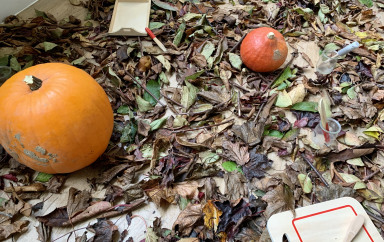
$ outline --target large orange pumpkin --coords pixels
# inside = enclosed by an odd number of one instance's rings
[[[250,69],[257,72],[268,72],[276,70],[283,64],[286,59],[288,52],[287,45],[281,33],[276,30],[272,28],[266,27],[262,27],[253,30],[249,33],[247,35],[243,40],[240,47],[240,53],[243,63]]]
[[[105,150],[109,142],[113,128],[113,112],[108,97],[100,85],[86,72],[70,65],[58,63],[48,63],[34,66],[19,72],[6,81],[0,88],[0,143],[11,156],[23,164],[37,171],[48,173],[69,173],[80,169],[94,162]]]

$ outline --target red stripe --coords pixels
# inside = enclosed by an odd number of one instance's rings
[[[322,214],[330,212],[341,209],[349,207],[349,209],[350,207],[356,216],[357,216],[357,214],[353,207],[350,205],[346,205],[344,206],[343,206],[331,209],[316,213],[300,217],[296,218],[292,220],[292,224],[295,230],[297,235],[299,238],[301,242],[303,242],[303,241],[296,227],[295,222],[299,220],[311,217]],[[363,226],[364,229],[371,241],[374,242],[374,241],[371,236],[367,230],[365,226]]]
[[[145,29],[148,34],[152,39],[156,38],[156,37],[150,29],[146,27]]]

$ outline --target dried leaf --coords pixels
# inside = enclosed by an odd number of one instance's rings
[[[197,92],[200,90],[191,84],[187,81],[185,81],[186,86],[184,86],[182,92],[182,96],[181,103],[185,108],[187,110],[195,103],[197,95]]]
[[[27,231],[28,229],[28,227],[29,221],[23,220],[19,220],[21,221],[16,221],[11,224],[5,223],[0,224],[0,240],[4,240],[8,238],[10,236],[17,233],[23,233]]]
[[[240,70],[241,70],[242,62],[241,57],[233,53],[229,53],[228,56],[229,56],[229,60],[231,64],[235,69]]]
[[[204,225],[210,230],[214,229],[212,230],[215,232],[216,232],[219,224],[220,218],[221,214],[222,216],[222,211],[219,210],[212,201],[213,200],[209,200],[204,206],[203,208],[204,218]]]
[[[263,154],[256,153],[256,148],[255,148],[250,151],[250,158],[248,163],[243,166],[243,171],[245,176],[248,180],[252,180],[252,178],[257,178],[259,179],[264,177],[265,175],[265,170],[266,170],[272,166],[272,161],[270,160]]]
[[[203,215],[202,204],[192,204],[190,203],[179,215],[173,225],[173,229],[177,229],[181,234],[183,236],[189,235],[194,227],[195,223],[203,217]]]
[[[229,158],[230,158],[237,163],[237,164],[242,165],[246,164],[249,160],[249,156],[248,149],[247,147],[240,147],[240,143],[233,143],[226,141],[223,143],[223,147],[226,151]]]
[[[96,224],[95,222],[95,224],[88,226],[95,231],[95,235],[93,238],[93,242],[100,242],[109,241],[113,241],[113,233],[116,231],[118,231],[118,228],[112,221],[104,219],[98,219]]]
[[[73,187],[72,186],[69,190],[67,206],[67,214],[72,218],[76,216],[77,214],[82,212],[87,208],[89,207],[89,203],[88,203],[91,198],[91,196],[90,192],[85,190],[81,191]]]
[[[236,172],[226,173],[224,175],[224,183],[225,181],[227,195],[230,200],[235,200],[243,197],[247,197],[248,193],[248,189],[246,185],[247,182],[246,179],[242,173],[238,172],[234,171]]]
[[[170,4],[166,2],[163,2],[159,0],[153,0],[153,3],[157,6],[163,9],[173,11],[178,11],[178,9]]]

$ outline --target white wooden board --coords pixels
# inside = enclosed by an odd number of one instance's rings
[[[116,0],[112,18],[109,30],[109,34],[112,35],[140,36],[146,36],[147,34],[145,30],[149,23],[149,17],[151,5],[151,0]]]
[[[382,242],[384,241],[381,237],[376,228],[364,209],[358,201],[349,197],[345,197],[296,209],[296,217],[294,217],[291,211],[276,214],[270,217],[267,226],[268,231],[273,242],[281,242],[284,234],[285,234],[290,242],[304,242],[308,241],[313,242],[321,242],[342,241],[344,237],[352,219],[359,214],[363,215],[365,219],[363,227],[356,236],[353,241],[356,242]]]

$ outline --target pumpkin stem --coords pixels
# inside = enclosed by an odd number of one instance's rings
[[[275,39],[275,34],[273,32],[269,32],[267,35],[267,38],[270,39]]]
[[[27,75],[26,77],[25,75],[24,81],[30,88],[31,91],[35,91],[39,89],[42,85],[42,80],[36,77],[31,75]]]

